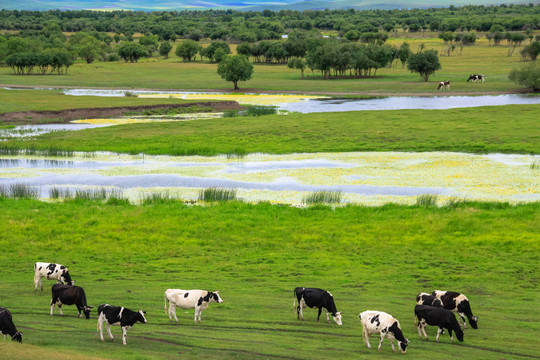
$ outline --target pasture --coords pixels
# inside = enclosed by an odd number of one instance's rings
[[[33,141],[14,140],[1,143],[0,149],[24,148],[43,149],[59,148],[65,150],[88,151],[110,151],[137,154],[201,155],[263,153],[282,154],[301,152],[402,151],[451,151],[481,153],[493,152],[538,154],[540,148],[539,139],[538,110],[540,105],[510,105],[486,107],[439,110],[399,110],[301,114],[209,119],[194,121],[123,125],[103,128],[45,134]]]
[[[403,355],[392,353],[386,339],[381,353],[363,346],[358,313],[368,309],[385,311],[397,317],[406,336],[412,341],[405,356],[420,359],[447,356],[452,358],[505,359],[537,358],[540,348],[536,339],[539,328],[538,266],[540,209],[538,204],[521,205],[461,203],[453,207],[405,206],[389,205],[377,208],[354,206],[334,209],[321,206],[302,209],[265,204],[251,205],[234,202],[202,207],[191,207],[175,202],[152,206],[140,206],[86,202],[47,203],[29,200],[0,199],[0,244],[2,248],[3,279],[0,285],[0,303],[12,311],[15,323],[23,334],[23,344],[2,343],[2,357],[55,359],[73,356],[86,359],[193,359],[203,357],[234,359],[273,358],[297,359],[360,358],[395,358]],[[121,346],[119,327],[113,327],[116,343],[99,341],[95,309],[90,320],[76,318],[75,306],[64,306],[64,317],[49,315],[50,290],[33,294],[33,263],[42,259],[67,265],[76,284],[85,288],[89,304],[96,306],[105,302],[147,312],[148,325],[138,324],[128,331],[127,346]],[[420,341],[412,320],[416,293],[436,289],[458,290],[468,295],[474,314],[479,316],[479,330],[467,329],[464,343],[452,344],[447,334],[442,335],[439,345],[434,342],[435,328],[429,328],[430,342]],[[224,304],[212,304],[203,313],[203,324],[193,324],[193,311],[178,311],[180,323],[170,324],[163,308],[163,291],[168,288],[219,290]],[[292,308],[293,290],[298,285],[321,287],[333,293],[339,311],[343,311],[343,327],[316,321],[316,310],[306,309],[304,323],[297,320]],[[43,284],[49,290],[53,281]]]
[[[397,61],[392,68],[378,69],[376,78],[322,80],[306,69],[306,80],[301,80],[300,71],[289,69],[286,65],[266,64],[255,64],[253,78],[246,82],[239,82],[240,91],[271,91],[330,94],[328,93],[348,94],[352,93],[369,95],[422,94],[436,95],[438,81],[452,81],[452,93],[515,92],[518,86],[508,79],[508,72],[522,65],[518,47],[512,56],[507,56],[508,46],[491,46],[485,37],[477,40],[477,45],[464,47],[460,56],[458,48],[449,56],[444,56],[447,45],[434,36],[426,38],[390,38],[388,44],[399,46],[405,41],[409,42],[412,51],[417,51],[423,45],[427,49],[436,49],[440,54],[441,70],[437,71],[428,83],[421,81],[418,74],[410,72]],[[68,75],[22,76],[13,74],[12,70],[7,67],[0,68],[0,84],[58,87],[100,87],[129,89],[138,88],[154,89],[215,90],[230,91],[233,85],[224,81],[217,74],[217,65],[203,61],[189,62],[185,63],[175,56],[173,48],[169,59],[150,58],[141,60],[137,63],[114,62],[76,63],[70,68]],[[486,84],[473,84],[465,82],[471,73],[481,73],[486,75]]]

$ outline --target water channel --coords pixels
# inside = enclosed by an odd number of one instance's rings
[[[273,203],[292,204],[302,203],[307,195],[316,191],[341,192],[343,203],[359,203],[369,205],[380,205],[388,202],[414,204],[417,196],[423,194],[437,194],[440,204],[457,199],[518,202],[540,201],[539,156],[490,154],[480,155],[441,152],[421,153],[402,153],[398,152],[368,153],[336,153],[279,155],[251,154],[241,159],[230,159],[225,156],[207,157],[134,156],[106,153],[77,153],[69,158],[48,158],[35,155],[0,155],[0,187],[7,189],[15,184],[24,184],[37,188],[41,199],[49,199],[52,189],[105,189],[110,192],[121,193],[135,203],[149,194],[162,193],[185,200],[196,200],[201,189],[213,187],[235,189],[240,199],[249,202],[268,201]],[[268,95],[264,102],[289,111],[304,112],[395,109],[416,108],[440,109],[454,107],[533,103],[540,103],[540,98],[514,95],[460,97],[400,97],[366,100],[344,100],[307,98],[273,95]],[[68,95],[125,96],[122,90],[68,90]],[[34,136],[48,129],[45,124],[24,130],[21,136]],[[63,129],[79,129],[96,126],[87,124],[51,126]],[[262,95],[250,94],[238,102],[260,101]],[[140,96],[172,96],[172,93],[140,92]],[[178,96],[202,96],[195,93],[174,93]],[[221,94],[229,100],[231,95]]]

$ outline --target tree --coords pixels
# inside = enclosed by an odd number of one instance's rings
[[[408,70],[419,73],[423,80],[427,82],[430,76],[438,70],[442,68],[441,67],[438,56],[436,50],[424,50],[417,53],[411,54],[408,60]]]
[[[540,63],[535,61],[530,63],[524,67],[520,69],[515,69],[510,72],[509,77],[510,80],[520,85],[523,85],[530,88],[534,91],[540,91]]]
[[[404,67],[408,60],[410,56],[411,52],[410,46],[407,42],[403,42],[398,52],[398,57],[401,63],[402,63],[402,67]]]
[[[535,41],[530,44],[524,47],[520,53],[524,61],[528,61],[526,60],[529,59],[532,61],[536,61],[537,58],[540,53],[540,43],[539,41]]]
[[[169,55],[169,53],[172,49],[172,45],[167,41],[163,42],[162,42],[159,48],[159,51],[160,55],[167,59]]]
[[[242,43],[238,45],[236,49],[237,53],[238,54],[246,56],[248,59],[252,54],[252,46],[247,42],[242,42]]]
[[[238,89],[238,81],[246,81],[252,78],[253,72],[253,66],[244,55],[236,55],[234,56],[229,56],[222,60],[218,65],[217,72],[221,77],[227,81],[233,82],[235,91]]]
[[[180,45],[178,45],[175,52],[178,57],[182,57],[183,61],[186,61],[191,62],[193,58],[194,58],[201,48],[199,44],[193,40],[188,39],[183,41]]]
[[[133,63],[134,62],[138,62],[138,59],[147,55],[147,51],[142,45],[131,42],[126,42],[119,47],[118,52],[119,56],[127,62],[129,61]]]
[[[299,69],[301,72],[301,78],[304,79],[304,70],[306,67],[306,63],[303,58],[294,57],[288,60],[287,66],[292,69]]]
[[[159,43],[158,41],[158,37],[154,35],[151,35],[147,36],[142,36],[139,40],[139,44],[143,46],[144,46],[148,53],[148,57],[152,57],[154,50],[155,52],[158,48]]]
[[[80,57],[84,60],[89,64],[91,63],[98,57],[102,54],[101,42],[92,36],[86,35],[79,41],[75,47],[76,53]]]

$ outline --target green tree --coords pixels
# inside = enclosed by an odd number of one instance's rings
[[[238,81],[246,81],[252,78],[253,72],[253,66],[244,55],[236,55],[234,56],[229,56],[222,60],[218,65],[217,72],[221,77],[227,81],[233,82],[235,91],[238,89]]]
[[[520,53],[524,61],[530,60],[535,62],[537,58],[540,53],[540,43],[539,41],[535,41],[530,44],[524,47]]]
[[[411,51],[409,43],[405,42],[403,42],[400,47],[399,51],[398,52],[398,57],[401,63],[402,63],[402,67],[404,67],[410,57]]]
[[[252,46],[247,42],[242,42],[242,43],[238,45],[236,49],[237,53],[238,54],[246,56],[248,59],[252,54]]]
[[[540,63],[534,61],[525,66],[520,69],[515,69],[510,72],[509,77],[510,80],[520,85],[522,85],[532,89],[534,91],[540,91]]]
[[[93,62],[95,59],[101,55],[103,51],[102,52],[101,42],[92,36],[87,35],[82,39],[81,39],[75,47],[76,54],[84,60],[89,64]]]
[[[424,50],[417,53],[411,54],[408,60],[408,70],[419,73],[423,80],[427,82],[430,76],[440,69],[441,67],[438,56],[436,50]]]
[[[158,38],[158,37],[154,35],[150,35],[148,36],[144,36],[140,37],[139,42],[140,45],[144,46],[147,52],[149,57],[153,57],[153,52],[157,50],[159,45]]]
[[[119,47],[118,52],[119,56],[127,62],[138,62],[138,59],[147,55],[147,51],[142,45],[131,42],[126,42]]]
[[[166,59],[168,58],[169,54],[172,49],[172,45],[167,41],[163,42],[162,42],[159,48],[159,52],[161,56],[162,56]]]
[[[296,57],[294,57],[288,60],[287,66],[292,69],[299,69],[301,72],[301,78],[304,79],[304,71],[306,67],[306,63],[304,59]]]
[[[194,57],[196,56],[199,51],[201,47],[197,42],[193,40],[188,39],[183,41],[180,45],[178,45],[175,52],[178,57],[180,57],[185,61],[191,62]]]

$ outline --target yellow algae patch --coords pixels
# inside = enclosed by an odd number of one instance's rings
[[[305,101],[309,99],[315,99],[326,98],[323,96],[295,95],[274,94],[218,94],[198,93],[188,94],[180,93],[178,94],[140,94],[139,97],[144,98],[174,98],[190,100],[224,100],[235,101],[242,105],[252,105],[275,106],[281,104],[299,102]]]
[[[160,122],[183,121],[206,119],[217,118],[221,117],[224,113],[194,113],[192,114],[184,114],[177,116],[168,116],[170,117],[162,116],[149,116],[117,118],[91,119],[85,119],[70,121],[73,123],[81,123],[97,125],[117,125],[130,124],[141,123]]]

